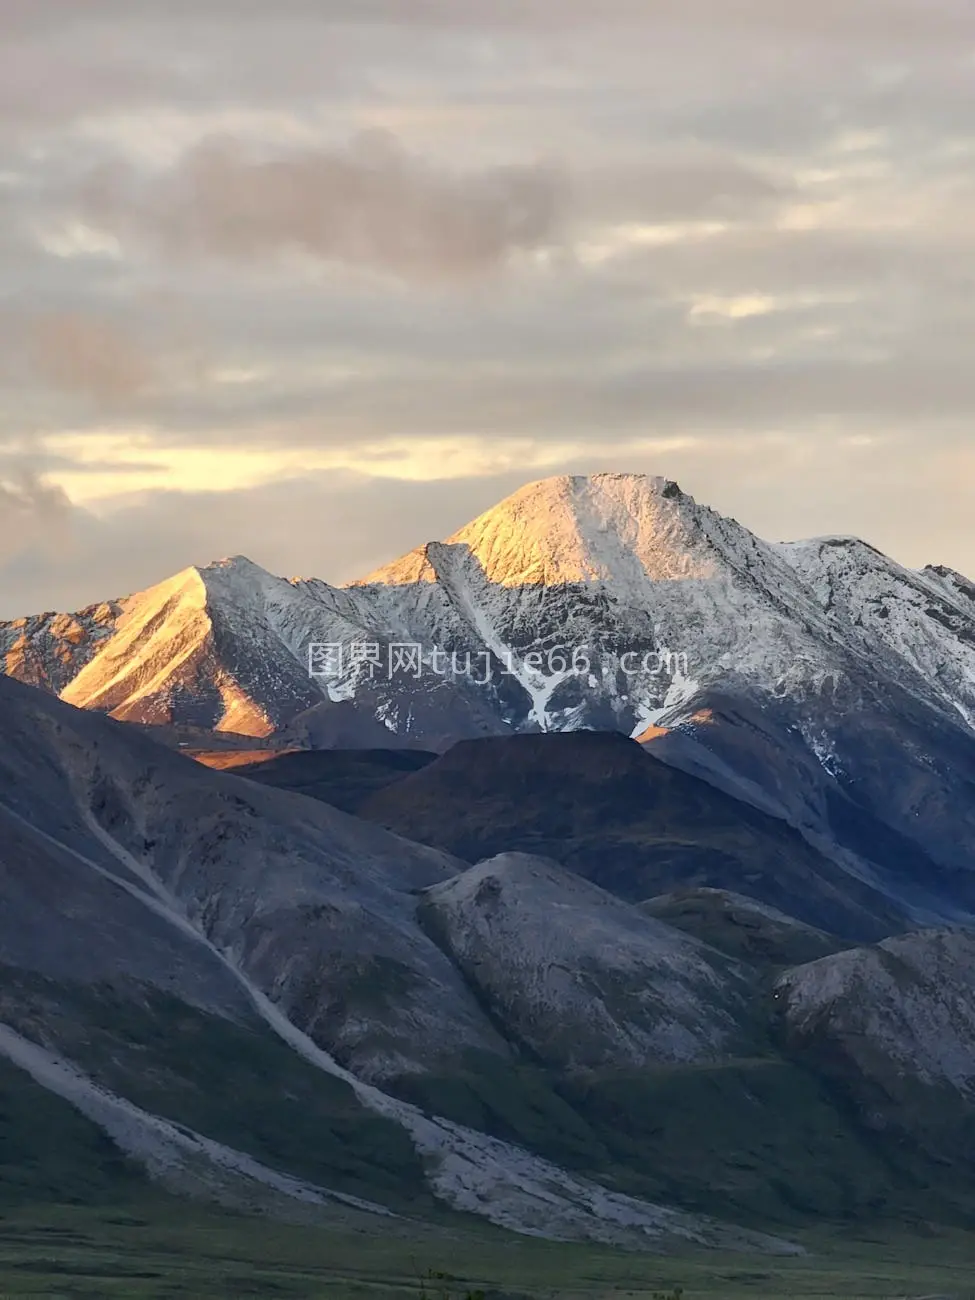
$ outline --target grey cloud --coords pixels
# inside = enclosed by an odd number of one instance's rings
[[[138,412],[161,446],[372,446],[378,455],[395,440],[466,435],[502,440],[531,437],[541,444],[569,437],[599,439],[644,431],[676,432],[771,427],[801,431],[830,416],[844,421],[851,432],[884,430],[896,422],[915,421],[920,434],[975,420],[975,383],[965,350],[975,321],[971,298],[973,267],[953,242],[937,248],[908,231],[882,237],[836,232],[776,232],[746,229],[703,242],[673,245],[613,261],[596,270],[571,265],[510,282],[487,294],[438,296],[374,293],[316,284],[268,294],[266,283],[201,279],[185,308],[214,342],[210,368],[255,366],[264,373],[251,383],[158,385],[124,412],[98,413],[91,423],[125,432],[131,412]],[[734,298],[770,294],[774,311],[749,319],[688,321],[688,312],[697,295]]]
[[[876,68],[896,63],[911,76],[910,111],[924,115],[928,101],[943,101],[942,117],[967,90],[962,56],[975,38],[975,15],[968,0],[824,0],[816,6],[769,0],[688,0],[677,9],[669,0],[294,0],[139,0],[40,0],[34,5],[0,0],[0,125],[51,128],[91,114],[150,107],[223,110],[257,103],[278,108],[310,103],[355,111],[366,104],[395,106],[398,85],[415,101],[438,90],[460,108],[478,105],[517,112],[551,103],[554,91],[569,114],[576,105],[629,129],[658,130],[670,121],[717,139],[780,141],[796,130],[823,132],[827,115]],[[944,73],[947,62],[959,66],[954,86]],[[768,110],[768,89],[775,84],[776,110]],[[401,79],[406,66],[423,74]]]
[[[916,357],[900,350],[887,358],[851,360],[832,354],[765,362],[711,360],[661,367],[649,353],[641,361],[577,363],[576,369],[528,367],[503,375],[470,369],[454,378],[439,371],[350,379],[323,392],[307,386],[257,397],[170,404],[152,420],[154,444],[159,447],[273,448],[349,448],[361,462],[372,456],[380,472],[384,458],[411,441],[479,439],[499,450],[528,441],[537,449],[568,442],[600,444],[628,438],[701,434],[732,439],[745,428],[759,434],[778,429],[811,439],[824,420],[840,424],[851,435],[913,427],[919,439],[967,440],[975,411],[975,380],[970,367],[930,354]],[[125,421],[115,423],[124,434]]]
[[[597,165],[581,172],[575,183],[580,215],[592,220],[658,222],[733,219],[756,215],[797,195],[795,181],[748,164],[730,154],[700,147],[688,146],[661,151],[655,156],[632,159],[626,164]]]
[[[325,23],[348,24],[384,23],[404,27],[549,27],[565,24],[601,25],[614,22],[637,24],[673,20],[674,8],[669,0],[463,0],[411,0],[407,6],[400,0],[282,0],[270,7],[265,0],[208,0],[207,13],[221,13],[240,22],[274,23],[311,16]],[[818,5],[784,5],[778,0],[685,0],[679,13],[682,21],[708,20],[719,25],[798,32],[805,36],[827,33],[833,28],[874,41],[944,36],[971,30],[971,15],[966,0],[819,0]],[[131,0],[1,0],[0,25],[12,31],[47,31],[64,22],[74,25],[132,17]],[[196,16],[201,12],[197,0],[160,0],[140,6],[142,16]]]
[[[244,260],[297,250],[316,258],[389,272],[406,279],[463,279],[496,269],[513,252],[543,246],[554,237],[563,211],[564,187],[560,174],[545,165],[500,167],[470,175],[440,173],[403,151],[390,136],[373,133],[358,136],[345,151],[308,151],[269,158],[255,157],[233,139],[210,139],[192,150],[172,172],[151,181],[118,170],[103,172],[88,185],[84,202],[90,219],[129,238],[155,240],[169,255],[205,254]]]
[[[166,95],[192,92],[192,85],[159,58],[144,29],[140,40],[138,24],[110,31],[99,23],[95,5],[88,8],[94,23],[85,28],[83,0],[71,7],[72,12],[56,18],[50,10],[47,21],[40,21],[46,7],[46,0],[34,6],[39,23],[19,22],[0,7],[0,126],[6,130],[56,126],[110,105],[139,105],[163,100]]]
[[[29,467],[14,465],[0,480],[0,562],[25,551],[37,551],[48,556],[63,544],[71,520],[72,507],[68,497],[60,487],[46,482]]]
[[[75,313],[38,316],[29,322],[27,349],[29,357],[40,377],[54,387],[64,392],[89,398],[99,406],[112,407],[123,405],[145,392],[153,382],[153,366],[148,356],[132,338],[122,333],[107,320]]]
[[[378,446],[407,437],[454,437],[460,428],[475,436],[503,441],[523,438],[527,429],[540,443],[575,438],[674,433],[773,427],[801,430],[824,418],[842,419],[851,432],[913,422],[918,429],[955,422],[966,428],[975,417],[975,375],[967,368],[929,358],[898,354],[886,360],[857,362],[831,357],[789,362],[683,365],[661,370],[648,355],[641,364],[594,366],[584,373],[548,372],[510,373],[501,384],[493,374],[468,373],[457,379],[418,377],[386,383],[354,383],[330,394],[326,410],[311,402],[304,413],[294,410],[286,427],[257,417],[249,435],[247,413],[240,410],[230,433],[218,436],[225,446],[249,437],[266,445],[275,426],[278,440],[286,439],[290,427],[295,444],[336,445],[346,438],[371,439]],[[208,437],[204,427],[197,426],[192,439]]]
[[[35,294],[19,286],[0,305],[0,380],[8,397],[0,411],[0,457],[6,445],[16,450],[26,440],[36,449],[44,432],[112,426],[116,420],[127,429],[133,419],[161,411],[182,392],[198,389],[205,370],[206,341],[178,302],[166,292],[118,292],[112,273],[107,285],[89,281],[87,272],[70,262],[47,285],[44,270],[34,270]]]
[[[649,468],[687,478],[698,494],[771,534],[854,528],[897,550],[901,523],[914,556],[971,567],[971,477],[947,458],[970,444],[975,398],[968,344],[975,328],[972,159],[974,10],[970,0],[685,0],[192,0],[0,0],[0,362],[6,394],[0,433],[17,450],[46,431],[150,429],[160,447],[347,448],[381,475],[393,441],[469,438],[511,460],[516,437],[539,459],[567,445],[591,447],[599,462],[552,468]],[[125,590],[198,558],[242,549],[272,567],[347,576],[460,522],[524,476],[415,487],[326,476],[243,494],[151,494],[98,519],[74,510],[69,544],[56,559],[23,548],[0,576],[11,612]],[[725,222],[721,235],[613,252],[616,224]],[[123,236],[122,256],[57,246],[57,234],[87,214]],[[770,296],[774,310],[748,319],[690,318],[695,299]],[[905,430],[904,442],[851,459],[821,450],[823,428],[879,438]],[[640,461],[640,439],[697,437],[707,449],[663,466]],[[192,342],[170,339],[158,322],[167,296],[194,325]],[[335,143],[374,122],[393,128],[404,147]],[[138,166],[106,171],[78,211],[78,178],[122,157]],[[39,316],[76,321],[39,341],[31,322]],[[301,559],[325,513],[336,522],[314,556]],[[785,229],[793,203],[826,228]],[[844,154],[840,137],[868,129],[878,140]],[[78,472],[69,455],[39,460],[34,468]],[[384,520],[374,537],[344,507]],[[923,484],[923,508],[911,510],[910,477]],[[220,382],[218,373],[238,371],[254,382]],[[189,147],[174,169],[150,172]],[[204,142],[217,129],[237,138]]]
[[[163,461],[88,458],[82,459],[67,454],[55,453],[39,448],[30,457],[30,462],[37,480],[59,472],[67,472],[73,475],[125,475],[133,473],[144,475],[162,474],[167,468]],[[0,446],[0,480],[4,477],[4,463],[14,466],[23,461],[23,455],[16,452],[8,453]]]

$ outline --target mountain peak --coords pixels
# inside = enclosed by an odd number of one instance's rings
[[[488,580],[503,586],[560,585],[605,580],[660,580],[710,576],[711,561],[696,544],[698,507],[671,479],[636,474],[601,473],[590,476],[558,476],[529,483],[449,537],[444,545],[466,548],[478,561]],[[434,545],[429,543],[352,585],[400,585],[434,579]]]
[[[237,554],[232,556],[224,557],[213,561],[201,567],[200,572],[222,570],[231,570],[243,572],[265,572],[261,567],[244,555]]]
[[[588,475],[555,475],[527,483],[505,500],[528,497],[557,497],[566,492],[580,494],[600,494],[608,496],[663,495],[674,497],[682,494],[679,485],[668,478],[637,473],[616,471],[603,471]]]

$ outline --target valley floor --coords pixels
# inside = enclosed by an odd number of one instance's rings
[[[668,1300],[676,1293],[689,1300],[873,1298],[924,1300],[975,1300],[975,1237],[944,1232],[911,1239],[864,1234],[807,1239],[807,1259],[777,1260],[697,1253],[663,1258],[510,1238],[475,1225],[469,1231],[402,1222],[381,1238],[372,1225],[351,1215],[329,1228],[288,1225],[215,1211],[158,1196],[117,1208],[51,1206],[7,1209],[0,1218],[0,1298],[14,1300],[28,1297],[144,1300],[183,1297],[198,1300],[260,1296],[317,1300],[418,1300],[424,1293],[432,1300],[464,1300],[469,1291],[483,1291],[487,1300]],[[453,1279],[423,1283],[431,1271],[451,1274]]]

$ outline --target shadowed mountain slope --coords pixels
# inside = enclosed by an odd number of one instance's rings
[[[677,887],[704,886],[736,890],[812,923],[846,937],[879,937],[903,926],[906,918],[892,899],[815,850],[789,825],[649,757],[638,744],[614,733],[576,732],[462,742],[435,762],[366,798],[356,811],[399,833],[473,862],[511,850],[548,856],[620,897],[637,902]]]

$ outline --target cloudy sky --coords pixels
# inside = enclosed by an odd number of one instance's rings
[[[145,586],[189,564],[240,552],[278,572],[347,580],[421,541],[446,534],[526,480],[554,473],[629,470],[662,474],[771,539],[856,531],[910,565],[940,561],[975,574],[975,11],[972,0],[438,0],[0,0],[0,617],[85,603]]]

